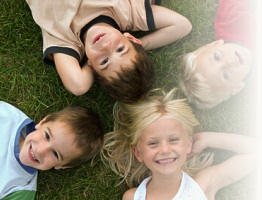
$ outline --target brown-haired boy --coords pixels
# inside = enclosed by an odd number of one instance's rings
[[[157,48],[170,43],[183,37],[189,33],[191,29],[191,23],[183,16],[169,9],[156,5],[152,5],[152,1],[148,0],[118,0],[114,1],[102,0],[54,1],[26,0],[32,12],[33,17],[36,23],[42,28],[44,60],[45,62],[55,64],[58,73],[66,89],[76,95],[81,95],[87,92],[93,84],[95,79],[99,80],[104,79],[103,89],[110,95],[117,100],[128,102],[134,101],[138,99],[150,89],[154,82],[154,71],[153,64],[146,54],[138,52],[146,50]],[[128,33],[121,33],[126,31],[152,31],[150,34],[138,39]],[[88,61],[83,60],[86,56]],[[112,87],[107,87],[109,83]]]
[[[34,199],[36,190],[37,170],[47,170],[52,168],[59,169],[74,167],[83,163],[96,155],[100,150],[103,144],[103,130],[102,125],[98,117],[90,110],[80,107],[69,107],[57,112],[51,114],[47,116],[37,124],[30,119],[22,112],[18,109],[7,103],[0,101],[0,128],[1,126],[0,143],[1,147],[0,156],[1,163],[0,170],[1,183],[0,188],[0,199]]]

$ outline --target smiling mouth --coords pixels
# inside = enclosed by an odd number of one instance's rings
[[[235,52],[235,54],[237,57],[240,64],[243,64],[243,60],[239,53],[237,52]]]
[[[105,34],[100,34],[96,36],[93,41],[93,44],[97,43]]]
[[[36,158],[33,152],[32,147],[33,146],[30,146],[29,151],[29,157],[32,161],[37,162],[39,162]]]
[[[175,161],[177,159],[175,158],[168,158],[170,159],[165,159],[157,160],[156,162],[159,164],[169,164]]]

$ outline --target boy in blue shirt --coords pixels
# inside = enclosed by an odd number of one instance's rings
[[[37,179],[37,170],[47,170],[52,168],[59,169],[74,167],[81,164],[96,155],[101,149],[103,142],[103,130],[99,119],[92,111],[79,107],[69,107],[65,109],[47,116],[37,124],[26,116],[23,112],[7,103],[0,101],[0,128],[1,126],[0,143],[1,147],[0,156],[1,163],[0,168],[1,185],[0,186],[0,199],[13,199],[25,200],[34,199],[36,191]]]

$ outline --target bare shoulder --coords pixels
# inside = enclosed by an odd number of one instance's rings
[[[122,198],[122,200],[133,200],[135,192],[137,188],[132,188],[128,190],[124,193],[124,194]]]

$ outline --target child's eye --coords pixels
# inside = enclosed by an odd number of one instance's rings
[[[58,153],[56,151],[52,150],[54,156],[58,159],[59,157],[58,158]]]
[[[180,139],[176,138],[173,138],[168,141],[170,142],[172,142],[170,143],[178,141]]]
[[[215,60],[220,61],[221,60],[220,56],[216,51],[214,55]]]
[[[50,139],[50,137],[48,133],[46,131],[45,133],[45,137],[48,142]]]
[[[149,142],[148,145],[151,146],[156,146],[157,144],[157,142]]]
[[[105,65],[108,61],[110,59],[107,58],[103,60],[100,64],[101,65]]]
[[[120,53],[121,52],[124,50],[124,46],[123,46],[119,48],[118,48],[116,52]]]

